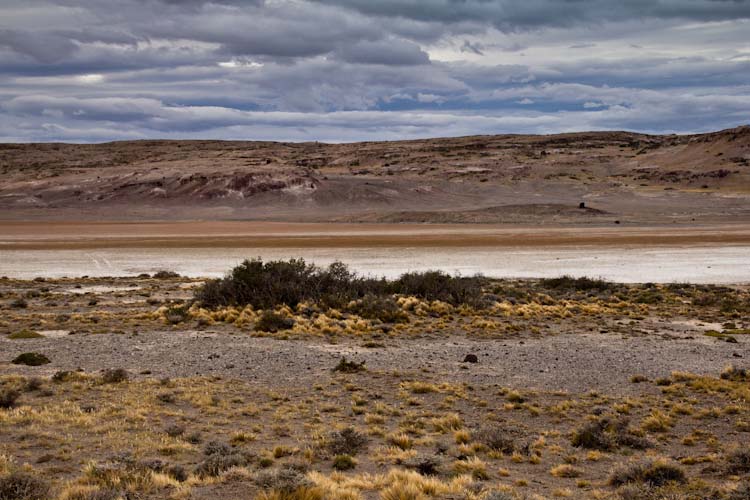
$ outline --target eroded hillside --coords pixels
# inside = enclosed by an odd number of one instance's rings
[[[745,220],[750,216],[750,126],[713,133],[689,136],[654,136],[622,132],[603,132],[537,136],[498,135],[394,142],[374,142],[347,144],[199,141],[140,141],[88,145],[54,144],[0,144],[0,207],[5,219],[74,217],[79,218],[142,219],[236,218],[244,219],[448,222],[540,222],[609,223],[621,219],[625,222],[677,222]],[[577,209],[582,201],[588,209]]]

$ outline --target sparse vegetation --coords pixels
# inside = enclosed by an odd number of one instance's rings
[[[28,302],[24,299],[20,297],[11,301],[9,305],[13,308],[20,309],[26,309],[28,306]]]
[[[571,442],[571,446],[603,451],[609,451],[618,446],[624,446],[636,449],[644,449],[650,447],[650,442],[646,439],[640,436],[634,431],[628,428],[628,419],[621,417],[616,419],[606,418],[598,418],[575,430],[572,437]]]
[[[184,322],[188,317],[188,311],[186,306],[182,305],[175,306],[169,307],[165,313],[165,317],[166,321],[170,324],[178,324]]]
[[[101,377],[102,383],[107,384],[113,384],[125,382],[129,379],[129,375],[126,369],[119,368],[114,369],[110,369],[104,370]]]
[[[560,360],[539,357],[517,360],[513,353],[533,354],[553,336],[582,349],[577,332],[597,331],[596,340],[636,342],[640,336],[666,343],[690,326],[663,321],[676,312],[736,333],[749,327],[743,315],[721,312],[724,295],[737,294],[736,308],[750,297],[743,289],[690,285],[614,285],[610,292],[544,288],[538,281],[508,280],[484,284],[480,302],[474,306],[396,293],[391,282],[335,307],[307,299],[294,307],[282,303],[266,309],[236,305],[208,309],[190,299],[197,280],[179,278],[157,281],[147,277],[128,279],[128,287],[113,286],[112,280],[83,280],[79,286],[113,290],[70,294],[51,307],[45,299],[78,286],[69,280],[44,282],[48,289],[24,311],[6,308],[5,336],[24,330],[45,332],[47,346],[70,329],[74,344],[134,348],[135,362],[107,372],[87,358],[74,363],[63,349],[55,362],[68,369],[58,372],[7,365],[0,384],[0,448],[0,477],[21,469],[50,480],[52,500],[120,500],[124,498],[209,498],[238,495],[248,498],[354,500],[372,497],[456,498],[473,500],[536,498],[659,500],[682,498],[740,499],[749,461],[743,439],[750,429],[746,368],[741,357],[723,371],[714,363],[715,376],[663,371],[630,363],[604,386],[562,391],[540,386],[537,380],[579,384],[569,373],[543,374],[564,368],[577,354],[555,351]],[[172,345],[198,346],[196,357],[174,359],[189,366],[149,364],[147,349],[164,338]],[[274,337],[294,340],[278,344],[278,371],[266,374],[255,367],[260,354],[244,349],[275,349]],[[248,335],[268,313],[290,321],[289,328]],[[25,297],[29,287],[0,279],[0,294]],[[665,299],[646,304],[637,297],[644,292],[659,292]],[[692,299],[704,295],[718,297],[711,306],[694,306]],[[477,356],[478,364],[461,363],[468,353]],[[7,342],[9,350],[24,348],[24,341]],[[706,342],[697,326],[692,334]],[[169,321],[175,307],[181,317]]]
[[[0,388],[0,409],[8,409],[13,407],[16,403],[21,395],[20,391],[13,388]]]
[[[152,277],[155,279],[173,279],[178,278],[181,276],[179,274],[173,271],[163,270],[161,270],[154,273]]]
[[[319,303],[327,307],[342,307],[352,301],[358,301],[352,307],[379,319],[381,315],[402,318],[393,308],[386,296],[394,294],[413,296],[427,300],[438,300],[455,305],[462,304],[478,305],[482,296],[482,277],[468,278],[454,277],[438,271],[419,273],[408,273],[393,281],[359,277],[340,262],[333,263],[327,268],[321,268],[299,259],[264,262],[258,258],[244,262],[232,270],[225,278],[209,281],[197,291],[195,298],[203,305],[210,308],[238,305],[249,305],[261,309],[269,309],[279,305],[294,307],[303,302]]]
[[[366,319],[372,319],[387,323],[402,323],[410,321],[408,315],[398,304],[392,297],[385,297],[368,294],[362,298],[351,303],[347,309],[352,312]]]
[[[729,474],[737,475],[750,473],[750,446],[746,446],[744,447],[734,448],[727,453],[724,459],[726,472]]]
[[[15,364],[31,366],[39,366],[47,364],[51,362],[45,355],[39,353],[33,352],[27,352],[19,355],[12,360],[12,363]]]
[[[0,500],[49,500],[48,496],[50,489],[49,484],[41,478],[29,473],[20,471],[16,471],[5,475],[0,476]]]
[[[482,276],[468,277],[455,277],[439,271],[429,271],[425,272],[414,272],[404,274],[388,286],[392,292],[403,295],[412,296],[431,301],[436,300],[454,305],[466,304],[474,306],[481,306],[482,292],[482,285],[485,280]]]
[[[335,456],[332,464],[333,468],[340,471],[344,471],[351,470],[355,468],[357,464],[355,459],[349,455],[345,454],[341,454]]]
[[[515,451],[517,451],[517,446],[511,432],[501,427],[494,426],[492,427],[486,427],[481,429],[475,433],[475,439],[486,446],[490,449],[496,451],[506,454],[511,454]]]
[[[336,455],[348,455],[352,456],[356,455],[366,447],[368,440],[366,436],[351,427],[332,432],[328,437],[325,446],[329,453]]]
[[[7,338],[12,340],[19,339],[28,339],[43,338],[44,336],[36,332],[29,329],[24,329],[17,332],[11,333]]]
[[[563,277],[543,279],[540,282],[541,286],[550,290],[565,291],[583,291],[587,292],[591,291],[602,292],[617,290],[617,285],[600,279],[595,279],[587,277],[582,277],[576,278],[569,276],[561,276]]]
[[[684,471],[678,466],[664,459],[651,459],[619,466],[612,470],[609,479],[609,484],[616,486],[624,485],[630,483],[644,483],[656,487],[663,486],[670,483],[683,483],[687,480]]]
[[[344,356],[333,369],[334,372],[349,373],[355,373],[360,372],[365,370],[365,362],[348,361]]]
[[[294,320],[272,311],[264,311],[255,324],[255,330],[263,332],[276,332],[291,329],[294,325]]]
[[[746,369],[742,368],[738,368],[732,365],[730,365],[724,369],[720,375],[721,379],[725,380],[736,381],[750,381],[750,371]]]

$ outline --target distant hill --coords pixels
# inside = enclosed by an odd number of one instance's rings
[[[657,136],[626,132],[592,132],[549,135],[504,135],[342,144],[220,141],[139,141],[86,145],[62,144],[0,144],[0,219],[255,219],[288,220],[545,223],[610,223],[614,220],[650,223],[750,220],[750,126],[705,134]],[[587,209],[577,209],[582,201]]]

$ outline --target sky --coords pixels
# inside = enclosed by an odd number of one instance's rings
[[[650,133],[691,133],[717,130],[750,123],[750,0],[112,0],[0,0],[0,142],[60,141],[79,142],[142,139],[225,139],[340,142],[509,133],[551,133],[592,130],[629,130]]]

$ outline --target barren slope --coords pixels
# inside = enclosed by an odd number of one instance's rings
[[[87,145],[55,144],[0,144],[0,217],[4,219],[235,219],[394,222],[611,223],[615,220],[638,223],[750,221],[750,126],[713,133],[690,136],[653,136],[622,132],[604,132],[535,136],[498,135],[409,141],[344,144],[199,141],[142,141]],[[583,201],[591,210],[576,208]]]

